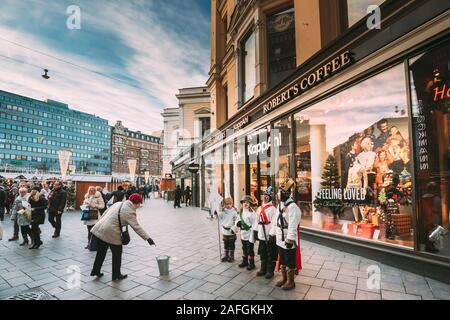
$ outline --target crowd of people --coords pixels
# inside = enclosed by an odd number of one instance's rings
[[[28,249],[39,249],[42,244],[40,225],[44,224],[47,211],[48,215],[48,220],[54,229],[53,238],[59,238],[62,224],[62,215],[66,206],[67,198],[67,194],[61,182],[57,181],[51,183],[47,182],[26,182],[24,181],[16,183],[9,181],[0,183],[0,221],[5,221],[5,215],[9,215],[14,227],[13,235],[8,241],[12,242],[19,240],[19,232],[23,240],[20,246],[32,245]]]
[[[128,276],[121,273],[121,265],[123,245],[128,244],[123,234],[128,234],[128,226],[134,229],[137,234],[151,245],[155,245],[155,243],[138,223],[136,215],[136,211],[146,199],[150,198],[150,189],[149,185],[143,185],[138,188],[127,183],[110,193],[100,186],[90,186],[81,205],[83,223],[87,226],[88,241],[85,249],[97,252],[91,275],[98,277],[104,276],[101,270],[108,248],[112,250],[112,280],[121,280]],[[42,231],[39,227],[45,223],[46,217],[54,229],[53,239],[61,236],[62,219],[67,203],[67,195],[66,188],[61,181],[47,182],[19,182],[7,181],[0,183],[0,221],[4,221],[8,215],[14,226],[13,236],[7,241],[19,241],[19,232],[23,240],[20,246],[32,245],[28,249],[39,249],[43,244],[41,237]]]

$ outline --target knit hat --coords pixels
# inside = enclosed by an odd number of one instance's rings
[[[142,204],[143,201],[142,196],[136,193],[130,196],[128,200],[132,202],[134,204]]]

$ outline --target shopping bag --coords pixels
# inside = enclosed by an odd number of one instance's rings
[[[98,240],[96,236],[93,234],[92,233],[91,238],[88,245],[88,250],[92,252],[97,251]]]
[[[89,208],[88,208],[84,206],[79,207],[81,208],[81,221],[88,221],[90,216],[90,212]]]

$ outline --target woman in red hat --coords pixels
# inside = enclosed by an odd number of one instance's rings
[[[101,268],[107,253],[109,247],[112,252],[112,280],[122,280],[128,276],[120,273],[123,244],[121,235],[122,233],[122,227],[126,227],[130,226],[140,237],[151,245],[156,245],[150,237],[138,223],[136,215],[136,210],[141,206],[143,198],[137,193],[130,195],[129,199],[123,202],[117,202],[106,211],[101,218],[90,231],[98,240],[97,254],[91,274],[93,276],[102,277]]]

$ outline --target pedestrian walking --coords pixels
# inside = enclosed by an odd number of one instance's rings
[[[12,220],[14,224],[14,228],[13,235],[8,241],[15,241],[19,240],[19,234],[20,228],[17,222],[17,216],[13,216],[12,214],[12,210],[14,205],[14,202],[18,195],[19,195],[17,187],[12,187],[7,197],[7,209],[10,214],[11,212],[11,220]]]
[[[180,206],[182,195],[182,191],[179,185],[178,185],[175,190],[174,197],[174,208],[181,208],[181,204]]]
[[[224,262],[234,262],[235,241],[237,240],[235,224],[239,217],[237,211],[234,207],[233,198],[229,197],[224,200],[224,208],[218,215],[215,210],[215,215],[217,215],[222,227],[222,231],[224,246],[224,255],[221,261]]]
[[[192,192],[190,188],[190,186],[187,186],[184,192],[185,201],[186,207],[191,206],[191,200]]]
[[[140,225],[137,220],[136,211],[142,204],[142,197],[138,194],[132,194],[127,201],[117,203],[110,207],[92,229],[91,232],[97,238],[98,244],[97,253],[91,275],[92,276],[102,277],[101,269],[109,247],[112,253],[112,281],[120,280],[128,276],[121,273],[121,264],[123,247],[122,234],[122,227],[131,226],[137,234],[151,245],[156,245],[150,237]]]
[[[295,276],[302,269],[301,262],[299,235],[299,226],[301,218],[301,211],[291,196],[295,182],[291,178],[289,181],[280,185],[279,197],[280,203],[278,209],[276,236],[276,242],[278,249],[280,267],[282,279],[276,283],[276,286],[280,287],[284,290],[291,290],[295,288],[295,284],[294,280]]]
[[[98,186],[95,188],[97,192],[99,192],[103,200],[104,205],[103,208],[99,209],[100,215],[102,215],[106,210],[107,209],[106,205],[108,201],[106,195],[105,191],[104,193],[104,188],[100,186]]]
[[[49,196],[48,205],[48,212],[49,216],[48,219],[54,229],[55,229],[53,237],[54,238],[60,237],[60,235],[62,224],[62,214],[63,214],[67,199],[67,195],[63,188],[61,181],[55,181],[53,189]]]
[[[89,219],[83,222],[87,226],[88,234],[88,241],[87,245],[84,249],[88,249],[91,251],[96,251],[97,247],[97,243],[92,236],[91,230],[98,221],[101,216],[100,211],[105,208],[105,203],[101,194],[95,187],[91,186],[88,188],[88,192],[85,196],[82,206],[88,210],[89,210]]]
[[[51,192],[51,191],[47,182],[44,182],[42,185],[42,190],[41,188],[40,194],[43,195],[46,199],[47,201],[48,199],[48,197]]]
[[[117,190],[113,192],[113,204],[118,203],[116,202],[121,202],[125,200],[126,200],[126,193],[123,187],[124,186],[119,186]]]
[[[0,186],[0,221],[4,221],[4,216],[6,211],[7,201],[7,195],[3,186]]]
[[[257,272],[257,276],[265,276],[266,279],[271,279],[274,275],[275,266],[278,253],[277,252],[275,230],[274,225],[274,221],[276,218],[276,209],[272,202],[272,187],[269,186],[264,193],[264,200],[262,205],[258,207],[256,215],[257,219],[254,224],[254,228],[257,232],[257,237],[259,241],[258,252],[260,257],[261,265],[261,269]]]
[[[38,249],[43,243],[40,236],[41,232],[39,226],[45,223],[45,210],[47,207],[48,202],[44,195],[40,193],[40,188],[36,186],[32,188],[31,194],[28,200],[30,204],[31,208],[31,231],[33,246],[28,249]]]
[[[14,201],[13,205],[12,210],[11,220],[15,221],[20,228],[21,233],[23,238],[23,242],[19,246],[24,246],[29,244],[28,236],[30,236],[30,240],[32,238],[30,226],[31,216],[31,208],[28,202],[29,194],[27,188],[19,188],[19,194]]]
[[[241,205],[242,207],[240,213],[239,218],[236,223],[236,225],[240,230],[243,254],[242,259],[242,263],[238,265],[241,269],[247,267],[247,270],[252,270],[255,268],[254,255],[255,257],[254,248],[254,239],[252,242],[252,236],[253,232],[252,227],[253,224],[256,219],[256,215],[251,206],[252,204],[252,200],[250,196],[244,196],[241,201]]]

